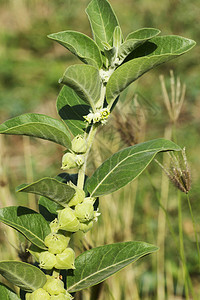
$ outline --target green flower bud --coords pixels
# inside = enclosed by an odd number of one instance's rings
[[[94,215],[94,211],[93,202],[89,200],[84,200],[83,203],[76,205],[75,210],[75,214],[77,218],[78,218],[80,222],[85,222],[90,220],[93,219]]]
[[[76,206],[78,204],[83,202],[85,197],[85,192],[81,189],[76,186],[71,182],[69,182],[68,185],[69,185],[75,189],[75,191],[76,191],[74,195],[68,203],[68,206]]]
[[[51,295],[59,295],[61,293],[65,293],[64,284],[64,282],[58,278],[55,278],[51,276],[47,276],[47,281],[43,287],[43,289],[49,293]]]
[[[40,253],[39,258],[40,268],[46,269],[48,270],[52,269],[55,265],[56,261],[56,259],[55,255],[47,251],[43,251],[45,252]]]
[[[58,211],[58,225],[59,229],[65,230],[70,232],[74,232],[78,231],[80,227],[80,223],[76,216],[75,215],[74,210],[68,207],[67,207],[62,210]]]
[[[59,229],[58,226],[58,221],[56,217],[50,224],[50,228],[52,233],[57,233],[58,229]]]
[[[47,236],[46,237],[44,241],[45,245],[48,247],[48,251],[51,253],[56,254],[61,253],[67,248],[70,238],[71,237],[67,237],[61,234],[54,234],[52,233]]]
[[[76,168],[77,167],[76,160],[76,155],[73,153],[68,152],[66,153],[65,153],[62,159],[62,165],[61,169],[65,170],[68,169]]]
[[[51,296],[51,298],[49,299],[54,300],[71,300],[74,298],[67,292],[64,293],[66,294],[61,293],[63,294],[55,295]]]
[[[49,300],[51,299],[50,296],[44,289],[40,288],[36,290],[32,293],[31,294],[28,298],[28,300]]]
[[[87,149],[87,145],[86,141],[81,135],[77,135],[72,141],[72,150],[76,153],[85,153]]]
[[[93,221],[87,221],[89,222],[81,223],[80,224],[80,230],[84,232],[85,233],[89,231],[93,226]]]
[[[25,299],[27,300],[31,300],[31,297],[32,293],[26,293]]]
[[[75,269],[74,264],[75,257],[75,253],[73,249],[69,248],[66,248],[61,254],[57,254],[56,257],[56,261],[55,268],[60,269]]]

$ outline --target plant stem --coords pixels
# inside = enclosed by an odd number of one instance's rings
[[[196,224],[195,222],[193,213],[190,200],[189,195],[190,194],[186,194],[187,199],[190,212],[192,220],[194,233],[195,233],[195,238],[197,249],[198,255],[198,259],[199,267],[200,269],[200,252],[198,240],[197,233]]]
[[[87,139],[87,152],[85,154],[85,160],[83,165],[79,168],[78,177],[77,187],[81,189],[83,189],[84,185],[85,175],[86,168],[88,155],[90,151],[94,138],[95,135],[97,130],[98,125],[94,125],[96,124],[92,125],[89,133]]]
[[[179,230],[179,234],[180,252],[183,267],[184,281],[185,285],[185,289],[186,299],[189,300],[189,295],[188,280],[186,264],[184,249],[183,236],[182,219],[182,212],[181,199],[181,195],[179,190],[178,193],[178,214]]]

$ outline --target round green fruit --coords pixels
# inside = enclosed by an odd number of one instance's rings
[[[73,249],[69,248],[66,248],[61,254],[57,254],[56,257],[56,261],[55,268],[60,269],[75,269],[74,264],[75,257],[75,253]]]
[[[65,230],[70,232],[74,232],[78,231],[80,227],[80,223],[76,216],[75,215],[74,210],[68,207],[67,207],[62,210],[58,211],[58,228],[62,230]]]
[[[48,247],[48,251],[51,253],[56,254],[61,253],[67,248],[70,238],[71,237],[67,237],[61,234],[56,234],[52,233],[47,236],[46,237],[44,241],[45,245]]]
[[[51,299],[50,296],[44,289],[40,288],[36,290],[32,293],[30,295],[28,298],[28,300],[49,300]]]
[[[64,285],[63,281],[58,278],[58,279],[51,276],[47,276],[47,281],[43,287],[43,289],[49,293],[51,295],[59,295],[61,293],[65,293]]]
[[[84,200],[83,203],[76,205],[75,210],[75,214],[77,218],[78,218],[80,222],[85,222],[93,219],[94,217],[94,211],[93,202],[90,200]]]
[[[72,141],[72,151],[74,151],[76,153],[85,153],[87,150],[87,143],[85,139],[80,135],[77,135]]]
[[[45,252],[40,253],[39,258],[40,268],[48,270],[52,269],[55,265],[56,263],[56,259],[55,255],[47,251],[43,251]]]

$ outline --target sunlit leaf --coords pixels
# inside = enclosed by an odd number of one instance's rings
[[[142,173],[149,164],[153,159],[157,153],[165,151],[180,151],[181,149],[179,146],[172,142],[164,139],[156,139],[129,147],[121,150],[113,155],[104,162],[94,173],[86,182],[89,193],[93,196],[99,196],[111,193],[119,189],[127,184],[133,180]]]
[[[75,270],[69,272],[67,279],[67,290],[70,292],[74,292],[85,289],[89,287],[93,286],[103,281],[112,275],[125,267],[129,264],[134,262],[145,255],[149,254],[158,250],[158,247],[142,242],[121,242],[123,243],[118,243],[107,245],[102,246],[86,251],[77,257],[75,261]]]
[[[31,292],[39,288],[43,287],[47,280],[45,275],[41,270],[34,266],[30,264],[24,262],[16,261],[0,261],[0,274],[8,280],[8,281],[26,291]],[[15,298],[10,298],[14,300]],[[1,298],[2,300],[5,298]],[[0,296],[2,296],[1,293]]]

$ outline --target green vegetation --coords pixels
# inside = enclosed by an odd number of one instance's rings
[[[160,247],[158,254],[143,260],[141,263],[119,273],[94,291],[95,295],[101,292],[101,299],[113,299],[154,300],[157,294],[158,299],[169,299],[174,295],[188,299],[188,289],[198,300],[199,262],[194,226],[199,234],[199,174],[198,144],[199,136],[198,72],[197,55],[199,50],[196,46],[192,51],[180,58],[156,69],[145,75],[124,92],[105,129],[101,126],[89,160],[88,171],[89,176],[106,158],[120,149],[141,142],[159,137],[170,139],[186,148],[192,179],[192,188],[189,194],[194,216],[194,224],[190,214],[190,203],[185,195],[176,191],[164,173],[160,176],[161,170],[156,163],[141,177],[123,189],[101,199],[100,209],[103,213],[98,223],[86,236],[83,245],[77,244],[76,249],[95,247],[107,244],[131,240],[144,240]],[[0,63],[0,122],[19,114],[33,111],[56,117],[54,104],[60,87],[58,79],[67,66],[79,62],[67,50],[46,38],[49,33],[72,29],[90,35],[88,22],[83,12],[89,1],[43,1],[23,0],[16,4],[11,0],[1,2],[0,34],[2,59]],[[14,190],[21,182],[34,182],[35,185],[21,186],[20,189],[34,189],[36,184],[46,184],[38,180],[43,176],[52,176],[60,171],[60,163],[56,153],[63,154],[60,146],[27,138],[9,136],[0,138],[0,150],[0,197],[2,206],[19,205],[27,205],[33,209],[38,209],[34,195],[20,193],[16,195]],[[159,28],[163,34],[175,34],[198,40],[199,34],[199,14],[197,1],[168,2],[152,3],[129,1],[126,4],[122,1],[110,1],[118,16],[125,35],[142,27]],[[17,255],[24,261],[31,260],[24,250],[27,246],[22,236],[16,236],[13,231],[2,226],[1,232],[6,232],[6,237],[1,233],[1,259],[16,259]],[[173,159],[164,154],[162,164],[168,169]],[[96,191],[95,182],[91,179],[87,190]],[[56,196],[62,202],[63,193],[71,193],[69,188]],[[114,88],[112,83],[108,93],[111,102]],[[65,133],[65,146],[69,146],[69,138]],[[175,75],[169,75],[169,69],[175,69]],[[63,81],[68,82],[69,74],[65,74]],[[63,139],[60,135],[59,144],[63,145]],[[17,251],[13,248],[13,244],[19,245]],[[62,107],[62,100],[60,100],[58,110]],[[171,103],[171,115],[170,113],[168,99]],[[53,180],[47,185],[54,186]],[[60,126],[55,123],[55,131]],[[89,298],[86,292],[84,300]],[[183,82],[186,86],[186,97],[184,87]],[[8,255],[7,247],[11,248]],[[96,196],[103,194],[99,191]],[[181,238],[183,233],[184,245]],[[165,77],[159,76],[164,73]]]

